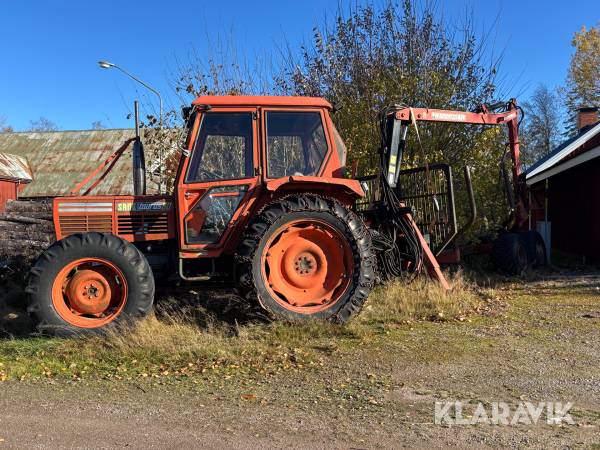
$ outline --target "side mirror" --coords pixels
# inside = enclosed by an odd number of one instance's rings
[[[344,108],[344,104],[340,101],[334,101],[332,104],[332,114],[334,114],[340,111]]]

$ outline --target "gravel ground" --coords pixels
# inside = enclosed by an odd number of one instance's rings
[[[421,323],[382,328],[382,340],[356,348],[341,350],[329,356],[324,367],[284,373],[264,380],[174,381],[162,384],[107,381],[67,382],[5,382],[0,385],[0,445],[6,448],[396,448],[600,448],[600,277],[594,274],[554,276],[541,280],[502,285],[499,290],[509,305],[496,315],[474,317],[463,322]],[[442,426],[433,423],[435,401],[458,401],[488,405],[499,400],[514,408],[521,402],[572,402],[573,425],[547,425],[545,421],[532,425],[496,426],[487,424]]]

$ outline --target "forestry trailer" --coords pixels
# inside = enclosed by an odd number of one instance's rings
[[[173,195],[146,195],[143,149],[138,137],[134,143],[134,196],[92,196],[87,194],[101,181],[127,146],[122,146],[73,190],[87,189],[83,195],[54,198],[53,217],[57,241],[41,255],[29,273],[29,311],[41,331],[59,334],[96,331],[144,317],[152,310],[156,281],[167,286],[177,279],[192,282],[223,281],[236,283],[239,294],[250,302],[257,302],[275,318],[295,321],[311,318],[344,323],[361,309],[376,281],[402,276],[410,277],[425,268],[445,289],[449,288],[436,259],[461,231],[457,229],[450,166],[438,164],[415,169],[400,169],[408,128],[423,120],[508,126],[516,202],[510,232],[502,233],[495,247],[496,258],[506,271],[517,272],[536,259],[537,238],[526,231],[526,205],[518,158],[518,110],[514,100],[497,106],[503,110],[493,114],[484,105],[475,113],[396,106],[381,113],[381,170],[376,176],[359,179],[345,178],[346,148],[331,119],[331,105],[321,98],[291,97],[206,96],[198,98],[183,112],[186,124]]]

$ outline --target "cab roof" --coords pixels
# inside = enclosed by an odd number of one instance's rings
[[[332,105],[323,98],[298,96],[236,96],[231,95],[227,96],[201,96],[195,99],[191,104],[195,105],[226,106],[236,107],[234,106],[254,106],[258,107],[262,106],[301,107],[312,107],[332,109]]]

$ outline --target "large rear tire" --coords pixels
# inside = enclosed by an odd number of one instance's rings
[[[29,274],[27,292],[29,299],[28,311],[40,332],[57,335],[89,334],[99,332],[118,325],[130,324],[135,320],[147,315],[152,309],[155,287],[152,271],[144,255],[134,246],[115,235],[104,233],[91,232],[74,234],[53,244],[39,257]]]
[[[496,267],[502,272],[508,275],[520,275],[525,272],[528,266],[528,260],[526,250],[520,235],[516,233],[504,233],[499,235],[494,243],[492,256]]]
[[[338,202],[313,195],[295,195],[267,205],[249,225],[237,251],[239,292],[249,301],[256,301],[275,318],[296,321],[311,319],[327,320],[342,324],[360,311],[374,284],[376,259],[372,249],[370,233],[360,218]]]
[[[547,265],[546,249],[544,241],[541,235],[536,231],[530,230],[525,232],[520,233],[521,238],[527,254],[528,262],[531,267],[539,267]]]

